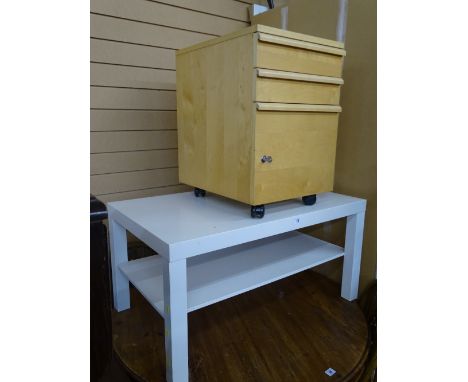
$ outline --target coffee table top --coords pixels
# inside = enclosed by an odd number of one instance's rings
[[[161,255],[172,261],[197,255],[294,230],[365,211],[366,200],[330,192],[317,195],[317,203],[312,206],[305,206],[300,199],[291,200],[267,205],[264,219],[254,219],[250,217],[250,209],[248,205],[212,194],[198,198],[189,192],[107,203],[109,218],[121,225]]]

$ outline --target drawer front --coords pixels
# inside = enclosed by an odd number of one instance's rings
[[[340,92],[340,85],[332,83],[322,83],[320,78],[313,82],[286,78],[286,75],[273,77],[268,73],[266,75],[260,71],[257,76],[255,85],[256,93],[255,100],[261,102],[299,103],[308,104],[322,104],[335,105],[339,104]],[[281,74],[282,72],[276,72]]]
[[[256,67],[295,72],[335,77],[341,77],[342,71],[343,56],[329,53],[310,50],[292,46],[267,42],[257,41],[256,63]]]
[[[254,204],[261,204],[290,199],[316,193],[331,191],[333,186],[337,132],[339,113],[274,111],[256,111],[254,167]],[[262,160],[264,156],[272,161]]]

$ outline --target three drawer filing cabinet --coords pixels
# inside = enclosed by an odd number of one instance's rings
[[[208,191],[251,205],[251,217],[264,217],[264,204],[302,197],[305,204],[314,204],[318,193],[332,191],[333,185],[338,121],[341,110],[339,102],[344,51],[342,43],[256,24],[251,27],[180,50],[176,54],[179,181],[195,188],[195,196],[203,196]]]

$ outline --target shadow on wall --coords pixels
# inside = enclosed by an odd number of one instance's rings
[[[376,17],[377,5],[375,0],[351,0],[348,7],[348,19],[345,45],[347,53],[345,58],[343,75],[344,81],[341,94],[341,103],[343,111],[340,117],[338,135],[334,190],[337,192],[367,199],[367,208],[362,257],[360,291],[364,290],[376,277],[377,251],[377,66],[377,21]],[[328,223],[306,231],[339,245],[344,245],[345,223],[344,219]],[[341,279],[341,259],[318,267],[318,271],[337,281]]]

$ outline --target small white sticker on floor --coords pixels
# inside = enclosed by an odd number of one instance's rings
[[[325,373],[326,374],[329,376],[333,376],[336,372],[334,369],[330,368],[326,370]]]

